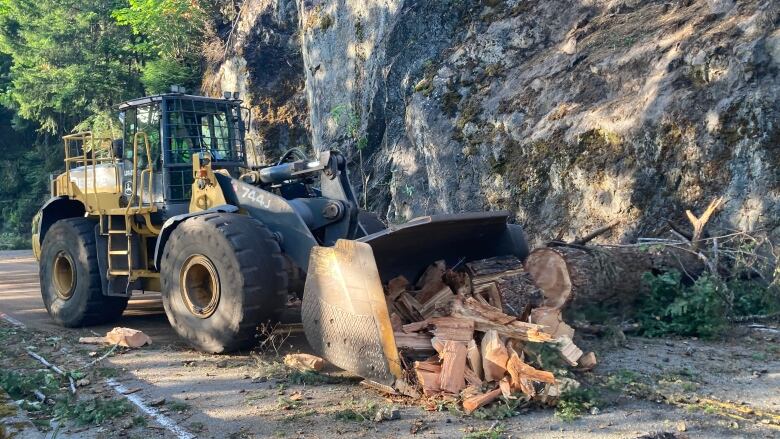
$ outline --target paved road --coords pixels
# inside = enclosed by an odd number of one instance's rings
[[[30,251],[1,251],[0,256],[0,311],[13,317],[31,327],[45,329],[61,329],[48,316],[41,298],[37,262]],[[102,334],[116,326],[124,326],[142,330],[152,337],[154,341],[168,344],[179,340],[171,328],[164,313],[159,293],[147,293],[138,295],[130,301],[127,309],[119,321],[105,325],[90,328],[89,330]]]

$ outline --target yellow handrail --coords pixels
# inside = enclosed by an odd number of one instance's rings
[[[144,131],[138,131],[133,138],[133,161],[132,184],[132,194],[136,194],[138,187],[137,177],[138,169],[138,142],[139,136],[143,137],[147,161],[147,169],[143,170],[140,176],[141,184],[140,192],[137,205],[137,208],[141,208],[143,204],[143,196],[144,182],[143,177],[144,173],[149,173],[149,184],[150,196],[151,198],[152,180],[152,168],[151,153],[148,136]],[[126,209],[125,214],[128,215],[133,205],[132,200],[130,200]]]

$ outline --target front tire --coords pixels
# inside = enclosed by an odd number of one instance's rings
[[[124,297],[111,297],[102,295],[102,283],[97,261],[97,252],[95,238],[95,223],[86,218],[80,217],[57,221],[46,234],[41,248],[40,267],[40,282],[43,301],[50,316],[58,323],[66,327],[77,327],[102,324],[116,320],[120,317],[127,305],[128,299]]]
[[[287,278],[282,252],[272,233],[258,221],[242,215],[223,213],[215,213],[189,218],[174,229],[165,247],[160,267],[164,308],[171,324],[178,334],[198,350],[213,353],[223,353],[251,347],[255,342],[256,326],[263,322],[276,317],[285,305],[287,298]]]

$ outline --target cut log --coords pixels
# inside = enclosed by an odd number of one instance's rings
[[[469,414],[481,407],[488,404],[498,398],[501,394],[501,388],[497,388],[489,392],[476,395],[468,398],[463,401],[463,407],[467,414]]]
[[[571,300],[574,308],[597,303],[601,306],[618,305],[622,307],[633,307],[642,292],[642,278],[645,272],[664,272],[674,269],[695,278],[705,270],[705,265],[696,254],[670,246],[657,245],[653,246],[603,246],[577,247],[563,246],[537,249],[531,252],[525,264],[526,269],[530,274],[536,284],[543,290],[545,307],[560,308]]]
[[[439,339],[446,341],[457,341],[466,342],[473,341],[474,323],[472,320],[453,317],[434,317],[429,320],[430,324],[434,326],[434,335]]]
[[[424,320],[419,311],[422,306],[412,295],[407,292],[402,292],[396,301],[396,307],[400,312],[401,310],[410,317],[411,322]]]
[[[440,380],[440,384],[442,391],[457,394],[465,387],[465,371],[467,356],[467,348],[466,343],[449,340],[445,342],[444,351],[442,357],[442,366]]]
[[[481,353],[484,376],[485,381],[498,381],[503,377],[506,372],[506,364],[509,358],[507,349],[501,340],[497,331],[493,330],[489,330],[484,334],[481,344]]]
[[[322,358],[308,354],[300,353],[298,354],[289,354],[284,357],[284,364],[290,367],[303,371],[320,371],[324,366],[324,361]]]

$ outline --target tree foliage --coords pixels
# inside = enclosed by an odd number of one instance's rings
[[[13,61],[11,68],[11,85],[7,95],[21,117],[36,121],[45,132],[56,133],[66,131],[93,112],[116,104],[124,99],[142,93],[139,80],[138,56],[133,50],[132,33],[128,27],[119,24],[110,16],[113,10],[124,5],[122,0],[2,0],[0,11],[0,50],[10,55]]]

